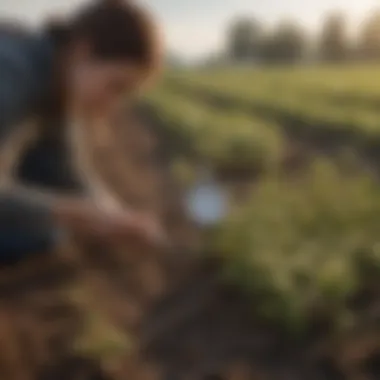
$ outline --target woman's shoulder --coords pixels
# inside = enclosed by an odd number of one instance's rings
[[[0,30],[0,138],[6,132],[33,109],[35,103],[48,87],[49,79],[48,73],[50,65],[50,59],[51,53],[48,46],[38,34],[20,29],[13,26],[7,26],[1,25]]]
[[[33,67],[34,61],[38,62],[42,59],[49,60],[50,58],[52,47],[50,41],[44,34],[39,31],[27,28],[14,23],[0,22],[0,60],[6,59],[15,61],[20,64],[24,61],[24,64],[27,64],[29,68]]]
[[[28,45],[32,43],[33,39],[33,33],[25,28],[13,23],[7,22],[0,22],[0,54],[4,55],[4,52],[11,52],[12,50],[16,51],[19,50],[19,52],[24,51],[26,54]]]
[[[39,32],[16,25],[12,24],[0,23],[0,77],[5,70],[10,75],[17,77],[22,80],[25,86],[29,85],[38,86],[42,83],[49,68],[52,53],[49,41],[42,36]]]

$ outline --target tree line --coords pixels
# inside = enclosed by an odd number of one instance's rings
[[[350,36],[347,19],[344,13],[338,12],[332,12],[325,17],[319,31],[313,35],[307,32],[301,24],[294,20],[282,20],[269,31],[261,21],[254,17],[236,17],[230,24],[227,30],[225,55],[227,59],[238,62],[285,63],[293,63],[303,61],[317,61],[334,63],[352,61],[380,61],[380,9],[372,12],[366,19],[362,20],[355,36]]]

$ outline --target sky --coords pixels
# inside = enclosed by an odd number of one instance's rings
[[[166,44],[169,50],[179,54],[188,59],[196,59],[204,55],[222,48],[224,33],[229,21],[232,17],[240,15],[250,15],[255,16],[269,24],[273,24],[281,18],[295,18],[312,30],[318,27],[325,12],[332,10],[342,10],[346,12],[353,26],[377,5],[380,10],[380,2],[376,0],[139,0],[151,8],[163,27]],[[66,12],[73,9],[84,0],[0,0],[0,17],[16,17],[31,23],[39,23],[45,17]]]

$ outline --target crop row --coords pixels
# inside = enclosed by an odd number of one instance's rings
[[[297,95],[279,96],[276,91],[266,91],[260,89],[250,90],[238,83],[234,85],[229,85],[223,82],[217,83],[213,81],[186,79],[184,76],[181,80],[169,78],[167,82],[172,89],[216,105],[220,108],[230,108],[244,112],[249,112],[274,121],[285,128],[289,132],[317,141],[321,141],[327,144],[338,142],[351,145],[359,149],[372,152],[378,150],[380,146],[380,114],[374,111],[353,107],[339,107],[335,105],[323,104]]]
[[[380,104],[380,87],[377,79],[380,75],[380,70],[378,66],[367,66],[309,67],[292,68],[273,68],[253,69],[249,68],[228,70],[228,69],[180,74],[175,75],[179,78],[198,81],[205,83],[221,83],[228,87],[237,85],[242,92],[262,92],[275,91],[280,96],[287,94],[312,97],[326,102],[335,101],[342,103],[349,103],[353,106],[374,106]]]
[[[149,104],[157,122],[166,132],[166,137],[179,155],[186,154],[196,159],[201,160],[218,169],[235,170],[246,169],[253,172],[268,170],[272,167],[277,165],[283,155],[284,142],[280,128],[273,124],[238,111],[227,111],[217,110],[204,103],[166,90],[161,88],[149,96]]]

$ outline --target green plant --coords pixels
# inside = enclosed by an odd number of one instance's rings
[[[250,202],[230,217],[221,228],[215,240],[213,249],[221,253],[224,263],[223,275],[226,280],[233,282],[253,296],[256,311],[264,317],[272,319],[293,329],[298,329],[308,324],[317,310],[319,314],[328,315],[330,319],[338,321],[346,312],[346,299],[359,288],[359,278],[364,277],[360,270],[366,266],[357,266],[357,258],[358,252],[368,251],[372,261],[379,265],[378,244],[380,229],[380,191],[374,181],[363,175],[352,177],[345,177],[330,163],[320,160],[304,178],[294,181],[271,177],[258,184]]]

